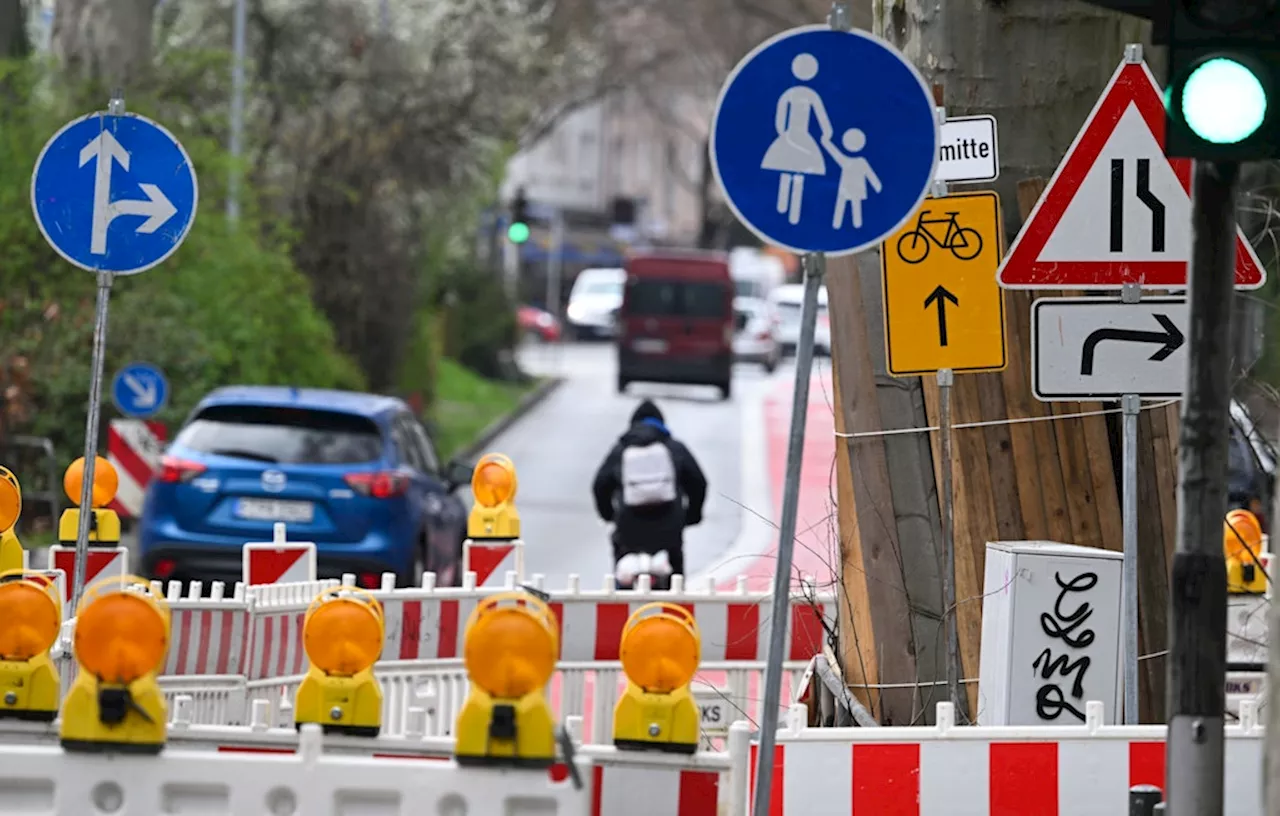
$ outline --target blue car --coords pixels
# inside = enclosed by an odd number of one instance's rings
[[[241,578],[241,546],[247,541],[270,541],[274,522],[285,522],[289,539],[316,542],[319,578],[335,578],[353,572],[362,587],[377,588],[383,572],[395,572],[400,586],[416,586],[423,571],[434,571],[441,586],[459,581],[467,511],[454,491],[471,480],[471,467],[454,461],[442,466],[430,438],[403,401],[390,397],[349,392],[237,385],[213,391],[198,404],[163,456],[162,471],[148,487],[139,531],[142,568],[151,579],[235,582]]]

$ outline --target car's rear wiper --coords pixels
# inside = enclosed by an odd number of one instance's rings
[[[247,459],[269,463],[278,463],[279,459],[266,455],[250,451],[231,449],[216,449],[209,452],[212,455],[224,456]]]

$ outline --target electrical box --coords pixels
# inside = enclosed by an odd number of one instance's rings
[[[1048,541],[987,543],[977,715],[979,725],[1077,725],[1084,722],[1086,702],[1102,701],[1107,724],[1122,721],[1123,683],[1123,646],[1122,553]]]

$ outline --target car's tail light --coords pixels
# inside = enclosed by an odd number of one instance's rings
[[[175,560],[168,558],[161,558],[156,561],[153,567],[153,572],[157,580],[166,580],[172,576],[176,570],[178,564]]]
[[[402,474],[393,472],[351,473],[344,477],[347,484],[354,490],[363,496],[381,499],[393,498],[404,494],[408,485],[408,477]]]
[[[164,456],[161,462],[162,468],[158,478],[161,483],[185,483],[207,470],[206,465],[170,456]]]
[[[358,580],[359,586],[366,589],[376,590],[380,588],[381,584],[381,576],[377,573],[367,572],[359,573]]]

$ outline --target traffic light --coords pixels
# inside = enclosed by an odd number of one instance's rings
[[[510,241],[517,244],[522,244],[530,238],[530,230],[528,216],[528,203],[524,188],[522,187],[517,190],[511,203],[510,216],[510,223],[507,234]]]
[[[1168,62],[1166,155],[1173,157],[1233,161],[1256,160],[1280,157],[1280,0],[1167,0]]]

